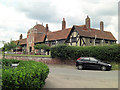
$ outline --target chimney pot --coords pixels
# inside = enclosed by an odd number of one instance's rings
[[[63,18],[62,25],[62,29],[63,31],[66,27],[66,23],[65,18]]]
[[[104,31],[104,22],[102,20],[100,23],[100,30],[103,31]]]
[[[20,39],[19,37],[20,41],[23,37],[22,34],[20,34]]]
[[[50,31],[49,30],[48,24],[46,24],[46,32]]]
[[[87,16],[86,21],[86,26],[89,30],[90,26],[90,20],[89,16]]]

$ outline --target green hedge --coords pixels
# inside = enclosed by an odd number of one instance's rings
[[[59,58],[65,60],[63,59],[68,59],[73,60],[71,59],[75,60],[80,57],[94,57],[103,61],[113,61],[120,62],[120,43],[119,45],[115,44],[113,45],[97,46],[87,46],[85,47],[75,46],[59,45],[51,48],[51,54],[52,58]]]
[[[2,87],[3,89],[12,88],[30,88],[28,89],[33,88],[41,88],[43,87],[45,83],[45,79],[47,78],[49,71],[49,69],[47,65],[40,62],[30,61],[20,61],[7,59],[3,59],[3,63],[2,76]],[[11,63],[18,63],[19,61],[19,66],[15,68],[11,67]]]

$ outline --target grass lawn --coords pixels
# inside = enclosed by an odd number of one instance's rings
[[[51,57],[51,55],[31,55],[19,54],[4,54],[7,56],[25,56],[38,57]]]

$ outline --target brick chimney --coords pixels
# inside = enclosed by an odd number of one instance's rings
[[[86,26],[89,30],[90,26],[90,20],[89,16],[87,16],[86,21]]]
[[[66,29],[66,23],[65,18],[63,18],[62,25],[62,30]]]
[[[20,41],[23,37],[21,33],[19,39]]]
[[[46,24],[46,32],[50,31],[49,30],[48,24]]]
[[[104,22],[102,20],[100,23],[100,30],[103,31],[104,31]]]

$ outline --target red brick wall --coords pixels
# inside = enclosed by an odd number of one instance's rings
[[[71,65],[75,65],[75,60],[63,60],[55,58],[47,58],[37,57],[23,56],[6,56],[7,59],[14,59],[27,61],[32,60],[39,62],[42,62],[46,64],[64,64]]]

